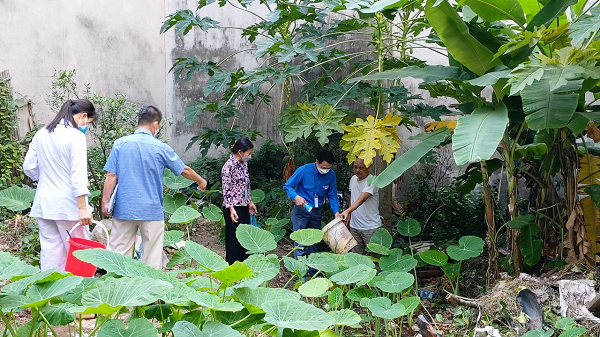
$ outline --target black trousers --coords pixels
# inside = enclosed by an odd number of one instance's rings
[[[223,212],[226,229],[225,237],[226,251],[226,260],[230,265],[237,261],[243,262],[248,257],[247,250],[241,246],[236,236],[236,231],[239,224],[250,224],[250,215],[248,206],[234,206],[238,216],[238,222],[236,223],[231,220],[230,212],[229,208],[223,208]]]

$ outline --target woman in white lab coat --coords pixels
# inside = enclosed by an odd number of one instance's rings
[[[29,146],[23,166],[25,174],[38,182],[34,202],[29,216],[38,218],[39,235],[41,247],[40,266],[42,271],[54,268],[64,272],[68,243],[68,233],[77,222],[83,224],[72,232],[71,237],[88,238],[89,230],[87,226],[92,223],[92,209],[88,204],[87,149],[85,133],[90,125],[94,122],[96,115],[95,108],[91,102],[85,99],[78,99],[65,102],[55,118],[45,127],[37,132]]]

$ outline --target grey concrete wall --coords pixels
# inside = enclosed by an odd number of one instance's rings
[[[0,0],[0,71],[9,68],[16,97],[25,96],[32,101],[36,120],[40,123],[48,123],[53,116],[45,101],[50,89],[54,70],[76,69],[78,83],[89,82],[93,91],[105,96],[110,96],[116,93],[126,94],[134,103],[154,103],[164,110],[166,106],[165,95],[165,54],[164,37],[158,34],[165,15],[164,1],[130,0],[126,1],[116,0],[97,1],[89,0],[70,1],[66,0],[45,1],[41,0]],[[27,123],[21,123],[22,131],[26,131]]]

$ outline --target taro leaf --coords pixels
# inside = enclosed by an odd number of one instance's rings
[[[189,283],[189,286],[194,289],[198,291],[203,290],[213,290],[213,288],[216,284],[208,277],[201,276],[203,277],[196,278],[193,282]]]
[[[413,237],[419,235],[421,231],[421,227],[418,221],[413,219],[408,219],[405,221],[398,221],[397,225],[397,229],[400,234],[407,237]]]
[[[251,277],[252,273],[251,269],[243,262],[235,261],[235,263],[221,270],[208,274],[212,277],[222,282],[219,288],[225,288],[231,286],[234,282],[239,281],[247,277]]]
[[[300,245],[310,246],[319,242],[323,239],[323,231],[316,229],[301,229],[297,230],[290,234],[290,238]]]
[[[371,311],[374,316],[386,319],[393,319],[397,318],[406,314],[406,310],[404,306],[400,303],[396,303],[392,305],[390,299],[385,297],[379,297],[371,299],[368,303],[367,308]]]
[[[302,301],[276,300],[264,302],[262,308],[266,314],[264,320],[269,323],[281,328],[286,328],[313,331],[326,329],[334,323],[333,317],[326,312]]]
[[[308,256],[306,263],[309,267],[328,273],[336,272],[339,268],[335,260],[329,256],[322,253],[313,253]]]
[[[448,256],[443,252],[435,250],[428,250],[419,254],[419,255],[422,261],[426,263],[432,265],[441,267],[447,264]]]
[[[310,280],[303,284],[298,288],[298,292],[305,297],[322,297],[325,293],[332,285],[331,281],[325,278],[316,278]]]
[[[266,288],[260,287],[262,288],[249,289],[251,288],[237,288],[233,290],[235,295],[239,301],[256,307],[261,308],[265,302],[276,300],[282,300],[294,302],[300,300],[300,294],[296,292],[281,288]]]
[[[256,189],[251,191],[251,198],[253,203],[256,204],[260,203],[261,202],[265,199],[265,195],[264,191],[260,189]]]
[[[76,305],[69,303],[57,303],[45,306],[41,308],[41,312],[51,325],[55,326],[66,325],[75,320],[75,314],[71,313],[68,309]]]
[[[219,322],[206,322],[203,326],[202,332],[198,328],[198,327],[191,323],[186,321],[178,321],[173,328],[174,337],[239,337],[241,334],[229,326]]]
[[[169,219],[168,222],[172,224],[187,224],[200,217],[202,215],[198,211],[188,206],[181,206],[175,211]]]
[[[330,280],[340,285],[352,284],[358,282],[362,280],[366,277],[370,275],[372,268],[362,265],[352,267],[331,276]]]
[[[173,195],[165,195],[163,199],[163,204],[165,212],[172,214],[180,207],[186,205],[187,201],[187,198],[181,193],[176,193]]]
[[[112,272],[122,276],[134,277],[139,276],[169,281],[169,282],[176,279],[176,275],[171,275],[155,269],[142,262],[105,249],[95,248],[76,251],[72,254],[76,257],[81,260],[92,264],[109,272]]]
[[[480,255],[483,251],[484,242],[481,238],[474,236],[464,236],[459,239],[459,246],[452,245],[448,247],[446,251],[449,257],[457,261],[461,261],[476,257]]]
[[[242,310],[244,308],[242,304],[238,302],[228,301],[230,302],[221,302],[221,299],[217,295],[205,292],[196,291],[188,294],[189,299],[195,303],[202,306],[209,308],[216,311],[229,311],[234,312]]]
[[[8,252],[0,251],[0,281],[10,279],[17,276],[24,277],[22,276],[27,276],[40,272],[39,268],[31,266],[17,258],[13,256]]]
[[[376,286],[383,291],[389,293],[399,293],[403,291],[409,287],[414,283],[414,275],[404,272],[392,272],[376,283]]]
[[[172,190],[177,190],[186,188],[193,184],[193,181],[187,179],[180,175],[179,176],[175,176],[170,170],[166,169],[165,170],[163,176],[163,182],[166,187]]]
[[[361,322],[361,317],[357,313],[352,310],[348,309],[343,309],[341,310],[328,312],[334,319],[335,325],[348,326],[352,326]]]
[[[58,296],[77,287],[82,282],[83,278],[79,276],[69,276],[61,279],[33,285],[27,290],[26,295],[29,299],[30,302],[22,306],[24,307],[34,307],[41,306],[50,299]]]
[[[29,188],[14,185],[6,189],[0,191],[0,207],[5,207],[10,210],[14,212],[22,211],[26,209],[30,208],[35,196],[35,190]]]
[[[509,227],[513,229],[522,228],[530,225],[535,220],[535,216],[533,215],[521,215],[506,223]]]
[[[148,307],[144,312],[144,317],[150,320],[155,319],[161,322],[165,322],[172,313],[171,306],[168,304],[156,304]]]
[[[163,247],[169,246],[179,242],[182,241],[184,234],[182,231],[178,230],[172,230],[164,232]]]
[[[380,228],[375,231],[375,232],[369,241],[369,243],[376,243],[386,248],[390,248],[392,245],[392,235],[384,228]]]
[[[344,259],[348,267],[363,266],[372,268],[376,268],[372,260],[367,256],[351,252],[344,254]]]
[[[254,276],[262,277],[264,281],[268,281],[274,278],[279,274],[280,270],[280,263],[277,256],[273,254],[267,256],[261,255],[251,255],[244,261],[251,271]]]
[[[569,328],[564,331],[557,337],[578,337],[583,335],[587,330],[584,328]]]
[[[416,267],[418,263],[416,259],[409,255],[401,255],[402,251],[397,248],[390,250],[390,255],[381,257],[379,264],[380,268],[385,271],[390,271],[407,272],[411,270]]]
[[[203,216],[207,219],[211,221],[220,222],[223,218],[223,214],[221,208],[213,204],[209,204],[207,207],[203,208],[202,213]]]
[[[5,312],[12,310],[15,310],[20,308],[24,305],[30,302],[30,300],[27,296],[21,295],[7,295],[3,296],[0,296],[0,308]]]
[[[349,290],[346,296],[349,299],[356,302],[360,302],[362,298],[366,298],[371,299],[376,297],[376,295],[375,291],[369,288],[354,288],[350,290]]]
[[[164,295],[159,298],[167,304],[173,304],[179,306],[188,306],[192,304],[189,299],[188,295],[194,291],[194,289],[188,286],[181,281],[177,281],[172,283],[173,287]]]
[[[442,267],[444,274],[449,278],[453,279],[459,276],[460,272],[460,264],[458,263],[448,263]]]
[[[124,323],[120,320],[113,319],[104,323],[98,333],[98,337],[158,337],[158,332],[153,323],[144,318],[137,318],[130,321],[127,328],[126,328]]]
[[[365,285],[372,281],[376,277],[377,273],[377,270],[373,268],[374,269],[371,269],[368,275],[360,281],[356,283],[356,286],[360,287]]]
[[[82,296],[81,302],[83,306],[88,307],[83,313],[93,313],[110,315],[119,310],[124,306],[135,306],[146,305],[155,302],[166,294],[174,286],[167,282],[151,278],[143,277],[136,277],[132,278],[126,277],[116,279],[111,277],[108,279],[96,282],[85,289]]]
[[[406,313],[410,313],[418,307],[420,303],[420,298],[417,296],[414,296],[410,297],[406,297],[397,302],[401,304],[405,307]]]
[[[366,245],[366,251],[385,256],[389,254],[389,249],[377,243],[371,243],[371,242]]]
[[[242,310],[237,312],[232,312],[218,311],[214,312],[214,321],[224,324],[229,326],[235,330],[240,331],[249,330],[253,325],[263,323],[264,313],[261,309],[259,313],[252,313],[246,307]]]
[[[565,317],[560,319],[555,322],[555,328],[560,329],[558,330],[563,330],[571,328],[575,326],[575,322],[573,318],[569,317]]]
[[[308,267],[305,262],[298,260],[297,259],[285,256],[283,259],[285,268],[289,271],[297,275],[302,276],[306,274],[308,270]]]
[[[551,329],[547,330],[542,329],[539,329],[535,330],[531,330],[521,336],[524,337],[550,337],[554,335],[554,330]]]
[[[215,271],[222,270],[230,265],[220,256],[216,253],[203,246],[192,241],[186,241],[185,246],[187,252],[194,260],[198,262],[198,266],[202,267],[207,271]]]
[[[6,294],[21,294],[25,292],[29,285],[36,283],[42,283],[60,279],[64,278],[69,274],[65,274],[57,272],[55,267],[52,269],[46,270],[28,277],[20,279],[14,282],[8,284],[2,287],[2,292]]]
[[[243,247],[247,249],[249,254],[264,253],[268,251],[273,250],[277,247],[277,243],[275,242],[274,237],[270,232],[260,228],[251,225],[245,224],[240,224],[236,231],[236,236],[239,242]]]
[[[342,305],[344,300],[343,293],[341,289],[342,288],[336,288],[330,292],[328,296],[328,303],[330,308],[334,310],[336,310]]]

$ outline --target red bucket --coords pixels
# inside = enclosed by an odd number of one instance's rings
[[[68,240],[69,244],[69,248],[66,260],[65,271],[70,272],[75,275],[86,277],[93,277],[97,268],[92,264],[81,261],[73,255],[74,251],[87,249],[98,248],[106,249],[106,246],[98,242],[81,238],[74,238],[72,237]],[[107,234],[107,242],[108,240],[108,232],[106,228],[99,223],[95,224],[105,230]],[[79,223],[71,229],[71,232],[80,225]]]

